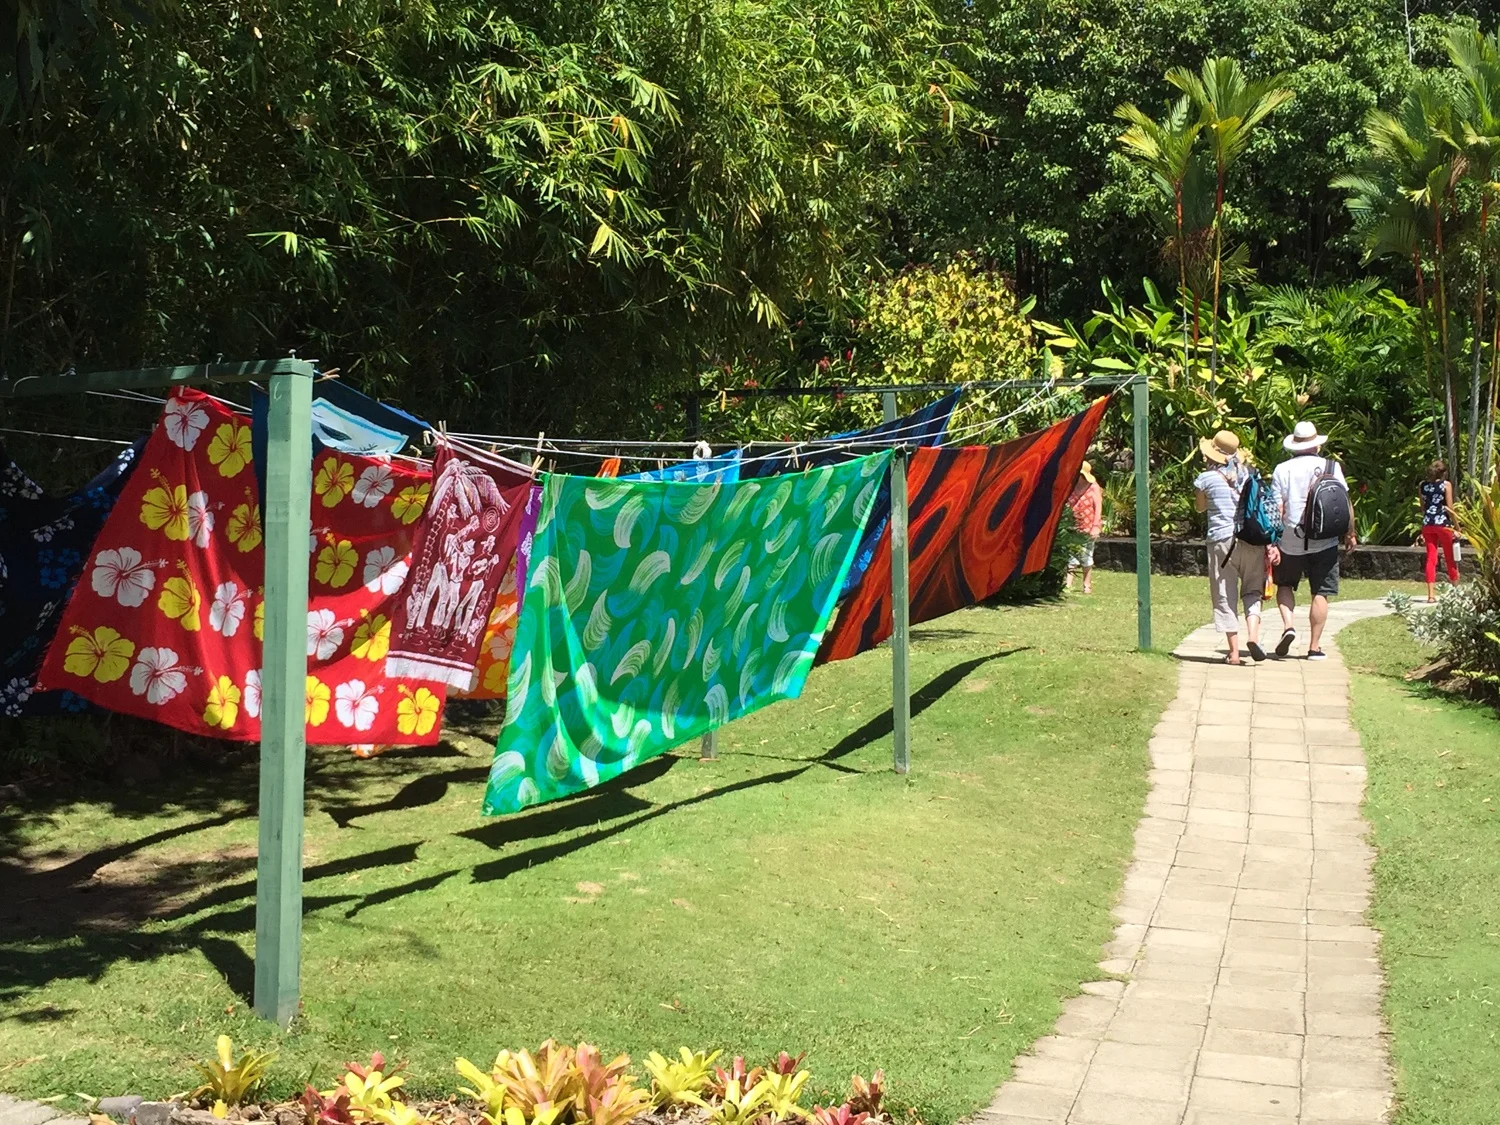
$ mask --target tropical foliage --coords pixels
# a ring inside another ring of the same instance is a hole
[[[870,1080],[854,1075],[844,1103],[809,1110],[802,1104],[811,1073],[801,1067],[805,1054],[793,1056],[784,1051],[763,1066],[747,1067],[741,1055],[727,1069],[713,1066],[722,1051],[694,1051],[681,1046],[675,1059],[651,1051],[646,1064],[652,1087],[646,1091],[623,1054],[606,1063],[597,1048],[585,1042],[572,1046],[548,1040],[536,1050],[500,1051],[488,1071],[463,1058],[455,1059],[455,1071],[470,1084],[457,1089],[464,1103],[423,1103],[407,1100],[403,1065],[390,1066],[382,1052],[374,1052],[368,1064],[347,1063],[337,1087],[321,1092],[309,1084],[293,1111],[311,1125],[459,1125],[473,1112],[490,1125],[624,1125],[657,1109],[677,1120],[771,1125],[815,1120],[820,1125],[891,1125],[884,1104],[884,1073],[878,1069]],[[212,1080],[192,1093],[221,1117],[236,1116],[260,1089],[275,1055],[249,1051],[236,1064],[227,1035],[219,1037],[216,1060],[199,1066]],[[252,1109],[250,1120],[267,1116]]]

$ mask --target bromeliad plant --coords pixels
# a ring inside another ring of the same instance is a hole
[[[730,1077],[725,1082],[722,1094],[710,1113],[710,1122],[714,1125],[749,1125],[768,1111],[769,1094],[764,1081],[757,1082],[753,1087],[745,1088],[738,1078]]]
[[[713,1079],[713,1064],[722,1052],[692,1052],[686,1047],[680,1047],[678,1060],[669,1060],[654,1050],[648,1055],[645,1065],[652,1078],[652,1102],[659,1107],[706,1106],[702,1095]]]
[[[347,1099],[347,1112],[356,1123],[376,1122],[385,1125],[414,1125],[414,1121],[404,1120],[394,1122],[388,1119],[401,1113],[393,1108],[399,1104],[392,1095],[404,1084],[404,1079],[394,1072],[403,1069],[401,1065],[388,1069],[383,1053],[374,1052],[368,1065],[351,1062],[346,1064],[342,1083],[332,1090],[322,1092],[321,1096],[326,1102],[330,1099],[336,1104],[341,1097]]]
[[[500,1051],[488,1075],[464,1057],[454,1060],[458,1073],[473,1084],[458,1091],[484,1106],[481,1114],[490,1125],[623,1125],[644,1113],[651,1105],[651,1094],[637,1086],[635,1077],[628,1073],[629,1057],[621,1054],[606,1064],[595,1046],[582,1042],[575,1048],[547,1040],[534,1055],[528,1050]]]
[[[859,1075],[851,1076],[851,1092],[847,1104],[853,1111],[872,1117],[881,1117],[883,1113],[883,1101],[885,1078],[883,1070],[877,1069],[868,1081]]]
[[[460,1087],[458,1091],[484,1107],[480,1115],[490,1125],[502,1125],[505,1105],[505,1088],[492,1074],[481,1070],[466,1058],[460,1057],[455,1060],[455,1070],[473,1085]]]
[[[276,1056],[274,1052],[245,1051],[237,1060],[233,1057],[231,1037],[221,1034],[217,1039],[215,1060],[197,1063],[197,1069],[205,1078],[204,1084],[194,1090],[192,1096],[211,1103],[222,1102],[227,1107],[239,1106],[258,1093]]]

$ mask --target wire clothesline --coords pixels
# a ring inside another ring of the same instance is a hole
[[[582,438],[545,438],[541,445],[554,447],[553,452],[593,453],[595,449],[607,449],[615,452],[602,454],[607,458],[627,449],[692,449],[702,440]],[[1091,389],[1086,385],[1047,383],[1038,388],[1037,382],[1029,380],[1017,380],[1002,384],[978,384],[958,383],[940,385],[951,391],[975,385],[985,389],[1033,389],[1037,391],[1029,403],[1045,392],[1061,392]],[[452,436],[468,440],[503,444],[516,448],[537,449],[538,437],[455,431],[449,431]],[[794,441],[767,439],[753,439],[737,443],[738,447],[772,446],[787,450],[806,445],[816,445],[821,449],[838,443],[840,439],[824,437]],[[930,390],[926,384],[906,389],[898,385],[888,389],[894,392]],[[927,426],[929,422],[918,422],[907,428],[913,430]],[[882,436],[898,435],[902,430],[887,430]]]
[[[0,432],[27,436],[108,444],[120,447],[133,446],[134,442],[117,439],[103,438],[85,435],[34,430],[0,426]]]
[[[603,461],[618,456],[625,449],[670,449],[695,448],[703,441],[645,441],[625,439],[531,439],[514,436],[447,431],[445,436],[466,447],[488,446],[556,456],[573,457]],[[775,452],[741,459],[740,465],[796,458],[803,454],[823,454],[888,448],[902,443],[901,438],[930,431],[934,420],[926,419],[883,430],[876,438],[815,438],[794,442],[755,440],[741,443],[738,448],[773,445]],[[1042,399],[1082,388],[1050,385],[1037,389],[1025,402],[1005,415],[946,431],[943,439],[952,445],[997,427],[1034,407]],[[0,432],[29,436],[89,442],[125,447],[133,442],[87,435],[0,426]],[[160,405],[169,400],[129,389],[120,392],[90,391],[90,395]],[[237,410],[246,409],[237,403],[209,394],[212,399]],[[420,461],[424,459],[399,455],[404,460]],[[631,459],[649,460],[643,453]],[[604,452],[583,446],[603,447]]]
[[[934,422],[929,419],[882,431],[877,437],[817,438],[794,443],[772,442],[748,442],[743,445],[776,445],[776,452],[741,459],[740,466],[773,460],[794,459],[803,454],[824,454],[848,451],[870,451],[902,444],[903,437],[930,432]],[[605,461],[620,454],[554,445],[550,439],[536,440],[504,435],[462,434],[450,431],[448,436],[469,445],[486,444],[508,449]],[[1044,388],[1034,392],[1026,402],[1006,415],[946,432],[945,440],[949,445],[992,429],[1029,410],[1056,388]],[[585,445],[626,447],[673,448],[696,446],[698,442],[611,442],[607,439],[574,439]]]

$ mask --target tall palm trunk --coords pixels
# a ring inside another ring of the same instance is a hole
[[[1219,352],[1218,337],[1222,252],[1222,214],[1225,189],[1226,170],[1221,163],[1217,170],[1214,227],[1214,264],[1211,321],[1210,382],[1210,397],[1216,401],[1217,397],[1216,389],[1219,364]]]
[[[1483,454],[1478,479],[1481,486],[1488,485],[1494,476],[1495,468],[1495,452],[1494,448],[1497,404],[1500,404],[1500,299],[1498,299],[1492,341],[1489,377],[1489,407],[1484,426],[1484,439]]]
[[[1434,399],[1438,397],[1433,378],[1431,327],[1425,277],[1420,246],[1414,246],[1412,253],[1415,278],[1420,330],[1423,347],[1424,373],[1424,384],[1428,392]],[[1434,432],[1439,458],[1444,455],[1443,429],[1434,422]]]
[[[1176,244],[1179,272],[1179,287],[1178,296],[1183,318],[1183,371],[1185,380],[1190,376],[1188,303],[1188,290],[1186,278],[1186,252],[1183,240],[1184,235],[1183,202],[1183,186],[1180,180],[1174,184],[1175,208]]]
[[[1443,373],[1445,420],[1447,447],[1445,458],[1450,465],[1458,465],[1459,449],[1458,424],[1455,399],[1449,325],[1449,312],[1446,299],[1446,272],[1444,264],[1445,251],[1441,203],[1437,201],[1434,205],[1435,256],[1434,261],[1435,286],[1435,314],[1438,319],[1438,338]]]
[[[1472,368],[1469,402],[1467,465],[1466,478],[1472,483],[1478,470],[1482,395],[1482,340],[1484,333],[1484,318],[1486,306],[1488,273],[1486,255],[1486,237],[1489,202],[1489,192],[1482,190],[1478,239],[1479,266],[1473,331]]]

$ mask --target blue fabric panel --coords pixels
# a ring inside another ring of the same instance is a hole
[[[918,411],[868,429],[834,435],[825,441],[887,441],[914,446],[943,444],[951,417],[958,404],[962,391],[961,387]],[[789,454],[749,461],[743,468],[742,475],[760,477],[845,461],[872,452],[870,448],[820,450],[817,442],[799,449],[795,456]],[[859,583],[869,565],[890,517],[890,483],[887,475],[880,488],[865,531],[846,579],[842,596],[847,596]]]
[[[399,452],[407,440],[418,440],[431,428],[429,424],[402,410],[368,397],[335,379],[315,381],[313,391],[313,437],[309,460],[324,448],[365,455],[382,451]],[[260,493],[264,496],[269,399],[263,391],[253,390],[251,403],[253,464]]]
[[[682,482],[711,483],[717,482],[732,483],[739,480],[740,474],[742,451],[734,450],[711,458],[683,461],[660,469],[625,475],[620,479],[635,480],[661,480]]]
[[[67,599],[80,577],[107,516],[124,487],[145,440],[121,452],[114,461],[84,487],[66,496],[46,496],[0,447],[0,714],[11,716],[38,716],[90,710],[90,705],[69,691],[35,693],[36,675],[57,628]]]

